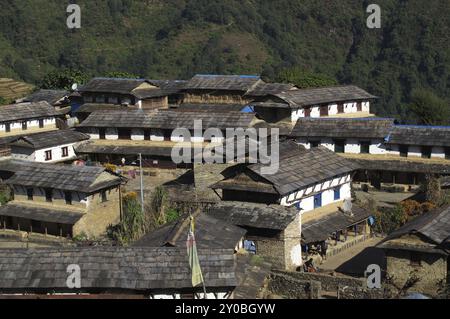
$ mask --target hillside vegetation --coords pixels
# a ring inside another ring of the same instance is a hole
[[[82,29],[70,30],[66,27],[66,2],[57,0],[1,0],[0,23],[0,76],[39,84],[44,75],[56,69],[69,68],[95,75],[103,75],[113,71],[123,71],[151,78],[190,78],[194,73],[259,74],[270,80],[279,79],[279,74],[293,69],[310,74],[318,74],[341,83],[354,83],[381,97],[375,106],[377,114],[409,118],[405,105],[410,104],[413,90],[424,89],[445,100],[449,108],[450,91],[450,1],[436,0],[377,0],[382,10],[382,29],[370,29],[366,28],[366,8],[370,1],[341,0],[337,1],[319,0],[143,0],[76,0],[82,9]]]

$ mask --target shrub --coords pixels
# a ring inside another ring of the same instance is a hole
[[[407,200],[403,202],[402,201],[401,205],[405,213],[409,216],[414,216],[418,215],[422,213],[421,204],[414,200]]]

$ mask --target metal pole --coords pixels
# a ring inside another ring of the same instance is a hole
[[[144,196],[143,181],[143,177],[142,160],[142,155],[143,154],[139,153],[139,157],[140,175],[140,182],[141,200],[141,210],[144,215]]]

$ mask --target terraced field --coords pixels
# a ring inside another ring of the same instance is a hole
[[[0,98],[4,99],[6,102],[10,102],[14,100],[25,96],[29,94],[34,89],[33,85],[22,82],[16,81],[12,79],[4,78],[0,78]]]

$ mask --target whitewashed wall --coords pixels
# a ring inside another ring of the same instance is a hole
[[[357,102],[349,102],[344,104],[344,113],[347,114],[354,113],[358,113],[357,106]],[[295,123],[299,118],[305,117],[304,109],[296,109],[291,111],[291,122]],[[329,103],[328,106],[328,114],[329,116],[338,114],[338,107],[337,103]],[[311,109],[310,117],[316,118],[320,116],[320,106],[312,106]],[[370,101],[366,101],[361,103],[362,107],[362,112],[366,112],[370,113]]]
[[[359,154],[361,151],[361,145],[359,140],[353,139],[347,139],[345,145],[345,153],[355,154]],[[385,154],[389,152],[386,150],[384,145],[381,140],[371,140],[371,145],[370,143],[369,150],[370,154]],[[335,148],[335,144],[332,138],[322,138],[319,145],[325,147],[330,150],[334,152]],[[307,149],[311,149],[311,143],[305,138],[300,138],[296,141]]]
[[[76,154],[74,150],[74,144],[76,143],[69,143],[71,144],[66,144],[49,148],[40,149],[35,151],[33,160],[37,162],[45,162],[49,163],[72,159],[76,157]],[[52,152],[52,160],[48,161],[45,160],[45,152],[51,150]],[[68,149],[68,156],[64,157],[62,155],[62,148],[64,148],[65,147],[69,148]]]
[[[322,192],[322,207],[333,203],[343,201],[344,199],[351,198],[351,178],[350,174],[346,174],[346,175],[334,178],[321,183],[318,183],[312,186],[302,189],[297,190],[289,195],[282,198],[280,204],[283,206],[293,206],[300,202],[300,206],[302,213],[314,210],[314,194]],[[334,190],[336,187],[340,187],[340,200],[334,200]]]
[[[26,130],[22,130],[22,121],[18,121],[14,122],[10,122],[10,130],[13,131],[22,131],[26,132]],[[55,127],[56,123],[56,119],[53,117],[54,118],[50,118],[44,119],[44,128],[46,128]],[[39,120],[27,120],[27,127],[28,129],[33,128],[39,128]],[[6,123],[0,123],[0,133],[9,133],[7,132],[6,131]]]

